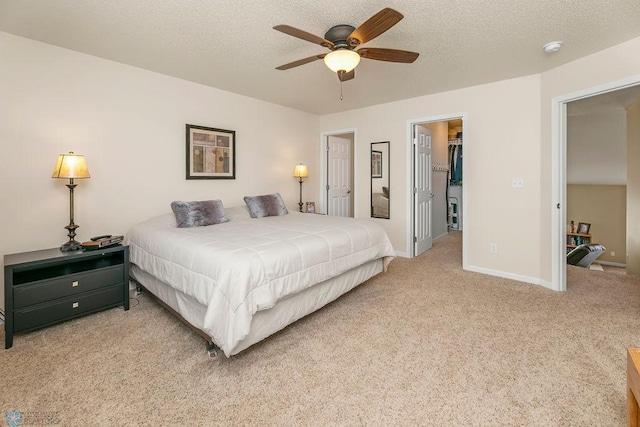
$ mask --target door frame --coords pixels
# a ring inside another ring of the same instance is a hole
[[[551,210],[551,266],[552,270],[551,289],[562,292],[566,291],[566,254],[565,250],[566,240],[566,186],[567,150],[567,117],[566,112],[568,103],[582,99],[638,85],[640,84],[640,74],[623,79],[585,89],[572,93],[556,97],[551,100],[551,164],[552,184],[551,193],[552,197]]]
[[[413,237],[415,233],[414,203],[413,190],[414,185],[413,142],[413,125],[447,121],[455,119],[462,119],[462,124],[464,140],[469,141],[467,112],[460,113],[446,114],[413,119],[407,120],[407,155],[406,164],[407,176],[406,176],[408,204],[407,213],[407,243],[406,252],[412,259],[415,255],[415,247],[413,243]],[[463,227],[462,234],[463,239],[462,248],[462,269],[468,270],[467,242],[468,236],[468,219],[469,213],[467,192],[468,190],[468,185],[462,185],[462,203],[463,207],[462,218]],[[462,169],[463,177],[468,177],[468,161],[463,161]]]
[[[328,206],[327,193],[326,187],[328,178],[327,171],[327,140],[329,136],[337,136],[347,134],[353,134],[353,150],[351,150],[351,164],[353,180],[351,187],[353,204],[353,210],[352,214],[353,218],[357,218],[358,214],[357,191],[358,191],[357,180],[357,133],[357,128],[347,128],[333,131],[322,132],[320,136],[319,151],[320,164],[319,187],[319,191],[321,195],[321,203],[320,210],[316,211],[322,213],[327,213]]]

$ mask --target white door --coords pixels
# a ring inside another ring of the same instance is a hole
[[[413,143],[414,149],[414,255],[417,256],[432,248],[432,229],[431,224],[432,202],[433,195],[432,188],[432,162],[431,131],[419,125],[414,125],[414,139]]]
[[[335,136],[329,136],[327,139],[327,165],[328,169],[327,174],[328,180],[327,187],[327,196],[328,204],[327,215],[347,217],[351,217],[351,140]]]

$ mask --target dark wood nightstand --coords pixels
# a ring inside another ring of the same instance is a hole
[[[129,246],[117,246],[91,251],[62,252],[57,248],[8,255],[4,257],[5,303],[5,348],[10,348],[13,343],[13,335],[31,331],[84,315],[123,304],[125,310],[129,310]]]

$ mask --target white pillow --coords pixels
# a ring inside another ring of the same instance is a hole
[[[227,218],[232,221],[242,219],[251,219],[250,213],[246,204],[241,206],[237,206],[229,208],[225,208],[225,213]]]

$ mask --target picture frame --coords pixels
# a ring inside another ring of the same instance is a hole
[[[587,223],[579,222],[577,229],[577,233],[580,234],[589,234],[589,232],[591,224],[589,223]]]
[[[377,151],[371,150],[371,178],[382,178],[382,151]]]
[[[305,208],[305,212],[308,213],[315,213],[315,202],[306,202]]]
[[[236,157],[235,144],[236,142],[235,131],[201,126],[196,125],[186,124],[186,179],[235,179],[236,173]]]

